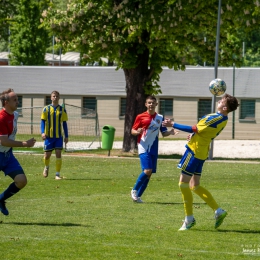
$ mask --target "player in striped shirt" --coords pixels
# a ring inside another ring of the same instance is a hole
[[[45,178],[48,177],[50,160],[51,155],[53,150],[55,150],[56,158],[56,174],[55,179],[58,180],[63,179],[60,177],[60,173],[62,162],[62,158],[61,154],[63,147],[63,130],[65,137],[64,139],[65,145],[68,141],[68,131],[67,122],[68,118],[66,110],[64,107],[59,105],[60,95],[58,91],[52,91],[51,96],[52,104],[44,107],[41,116],[41,135],[44,142],[44,163],[45,167],[44,168],[43,175]]]
[[[163,115],[157,114],[155,111],[157,104],[158,104],[156,98],[153,96],[147,96],[145,104],[147,111],[138,115],[137,116],[131,131],[132,135],[137,136],[138,152],[140,160],[142,172],[137,179],[135,184],[131,192],[131,196],[133,201],[138,203],[142,203],[141,197],[147,186],[152,174],[156,172],[157,165],[158,151],[158,136],[160,131],[164,137],[177,134],[178,132],[172,129],[168,132],[167,128],[162,126],[162,123],[164,119]]]
[[[188,230],[196,224],[193,214],[193,198],[192,191],[204,200],[213,210],[215,214],[215,228],[218,228],[222,223],[227,214],[227,212],[221,208],[219,206],[209,191],[200,185],[200,181],[203,165],[208,156],[211,141],[220,134],[226,125],[228,120],[228,113],[236,110],[239,105],[236,98],[227,94],[226,94],[218,101],[217,110],[218,112],[204,116],[196,125],[190,126],[178,124],[167,119],[163,122],[163,125],[168,127],[172,126],[176,129],[187,132],[192,134],[189,141],[186,146],[186,151],[177,167],[182,170],[180,175],[179,186],[181,191],[184,204],[185,214],[185,219],[182,226],[179,230]]]

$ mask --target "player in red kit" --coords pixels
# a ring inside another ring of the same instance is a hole
[[[0,97],[2,104],[2,108],[0,112],[0,170],[14,180],[7,189],[0,194],[0,210],[4,215],[8,215],[9,213],[5,205],[5,201],[12,196],[21,190],[27,183],[27,179],[21,166],[18,161],[13,154],[12,147],[33,147],[36,141],[33,137],[27,141],[15,141],[15,137],[17,132],[17,128],[18,112],[16,112],[19,103],[18,98],[16,94],[13,89],[9,89],[2,92]]]
[[[145,105],[148,111],[138,115],[137,116],[131,131],[132,135],[138,136],[137,145],[138,143],[138,152],[140,160],[142,172],[137,179],[136,183],[133,188],[131,192],[131,196],[133,201],[138,203],[142,203],[141,197],[143,193],[147,187],[149,181],[152,174],[156,172],[157,165],[158,151],[158,136],[160,131],[164,137],[177,134],[178,132],[172,129],[168,132],[167,128],[162,126],[164,119],[163,115],[157,114],[155,111],[157,104],[158,104],[156,98],[153,96],[147,96]]]

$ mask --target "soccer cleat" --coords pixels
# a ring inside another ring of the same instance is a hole
[[[215,228],[218,228],[220,226],[227,215],[227,212],[223,210],[220,211],[222,212],[216,213],[215,212],[215,217],[216,221],[215,224]]]
[[[131,190],[131,196],[134,202],[137,202],[138,199],[137,190]]]
[[[5,201],[0,201],[0,211],[5,215],[9,215],[9,213],[5,205]]]
[[[43,173],[43,175],[45,178],[48,177],[49,167],[45,167]]]
[[[61,177],[56,175],[55,178],[55,180],[61,180],[63,178]]]
[[[142,197],[138,197],[136,201],[134,202],[140,203],[144,203],[141,198]]]
[[[188,222],[184,221],[182,226],[179,230],[179,231],[183,231],[188,230],[193,227],[196,223],[196,220],[194,219],[193,218],[192,222],[186,223]]]

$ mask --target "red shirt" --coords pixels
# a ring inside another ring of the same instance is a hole
[[[148,112],[144,112],[144,113],[137,115],[133,126],[132,129],[137,130],[138,128],[142,128],[144,132],[140,135],[138,135],[138,150],[139,154],[147,152],[153,154],[158,154],[158,139],[159,131],[163,132],[162,133],[167,131],[167,127],[162,127],[162,122],[164,119],[162,115],[155,113],[154,115],[150,115]]]
[[[14,114],[10,115],[11,114],[7,113],[5,109],[2,109],[0,112],[0,136],[8,136],[9,138],[10,139],[15,140],[15,136],[17,131],[17,120],[19,115],[15,110]],[[8,147],[2,146],[0,143],[0,152],[6,152],[10,150],[11,148],[12,147]]]

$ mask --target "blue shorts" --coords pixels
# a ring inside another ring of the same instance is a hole
[[[19,174],[24,174],[24,172],[20,164],[13,154],[12,150],[11,148],[8,152],[4,153],[0,152],[0,170],[4,172],[6,174],[4,175],[9,175],[10,177],[14,179],[15,176]]]
[[[145,169],[152,169],[152,173],[156,173],[157,163],[158,155],[154,155],[147,153],[141,153],[143,154],[139,154],[140,161],[142,172]]]
[[[194,154],[191,150],[187,149],[185,153],[181,159],[177,167],[183,171],[181,172],[190,176],[194,175],[201,175],[202,171],[203,163],[204,165],[205,160],[198,159],[194,157]]]
[[[54,149],[58,149],[62,150],[63,148],[63,137],[59,137],[61,138],[46,138],[44,142],[44,149],[42,150],[47,151],[53,151]]]

